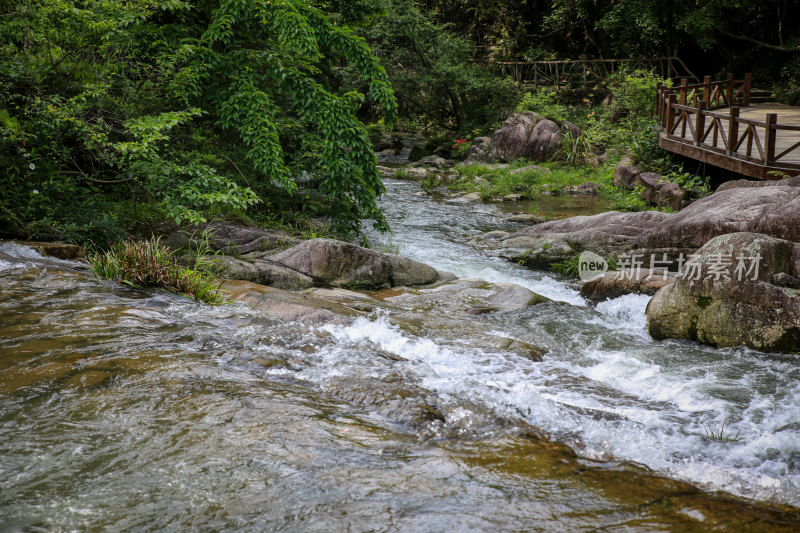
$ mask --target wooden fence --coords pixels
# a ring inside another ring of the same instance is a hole
[[[493,62],[489,64],[496,67],[501,75],[505,75],[519,83],[532,85],[536,87],[544,86],[551,87],[557,90],[570,87],[585,87],[601,83],[609,74],[619,70],[624,64],[634,68],[650,70],[654,71],[663,78],[673,78],[686,77],[698,80],[680,59],[676,57],[663,57],[661,58],[628,59],[567,60],[551,61],[513,62]]]

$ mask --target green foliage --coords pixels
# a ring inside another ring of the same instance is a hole
[[[631,71],[627,69],[623,69],[610,75],[608,79],[608,87],[613,95],[613,99],[611,103],[611,112],[616,115],[638,118],[653,118],[655,114],[656,92],[658,83],[671,85],[669,81],[656,76],[653,72],[640,69]]]
[[[572,119],[574,114],[573,110],[559,102],[559,96],[556,92],[545,89],[539,89],[533,92],[525,92],[516,107],[516,112],[520,113],[531,111],[539,114],[559,123]]]
[[[600,194],[605,198],[611,202],[612,210],[625,211],[642,211],[654,209],[651,205],[641,198],[642,187],[637,187],[631,190],[616,187],[611,183],[606,183],[600,190]]]
[[[219,304],[224,301],[220,293],[220,282],[214,277],[211,271],[212,262],[203,256],[203,250],[198,251],[198,259],[193,269],[181,267],[177,264],[169,249],[161,243],[158,238],[154,237],[147,241],[128,241],[112,245],[110,249],[104,253],[96,253],[88,257],[89,266],[94,274],[101,278],[114,280],[128,286],[141,289],[155,287],[186,296],[200,302]]]
[[[198,4],[178,0],[128,1],[22,0],[6,4],[0,23],[0,163],[7,171],[0,183],[0,220],[17,233],[109,240],[131,225],[117,214],[138,211],[125,205],[151,205],[164,217],[191,224],[228,213],[238,217],[259,206],[268,211],[274,198],[285,195],[297,202],[317,192],[330,199],[324,214],[333,218],[340,233],[351,236],[360,233],[360,219],[372,219],[380,229],[387,229],[375,199],[384,191],[367,134],[356,113],[366,96],[354,91],[338,95],[328,84],[325,72],[343,62],[366,84],[367,97],[392,120],[396,114],[396,103],[385,72],[362,39],[337,24],[308,1],[215,0]],[[106,230],[92,222],[104,212]],[[342,13],[346,6],[324,6]]]
[[[494,76],[489,69],[479,63],[470,61],[477,56],[476,46],[467,38],[454,33],[449,25],[436,22],[434,13],[426,14],[411,0],[382,0],[387,15],[376,23],[362,30],[377,56],[387,65],[389,76],[396,93],[402,115],[423,117],[426,121],[461,132],[496,121],[512,110],[518,94],[517,86],[509,80]]]
[[[567,259],[563,261],[551,264],[550,267],[553,271],[569,277],[574,278],[579,276],[580,254],[576,252]]]
[[[562,161],[568,165],[575,165],[581,162],[585,162],[589,160],[593,152],[593,146],[587,137],[582,133],[576,135],[571,131],[567,131],[564,135],[562,140],[558,148],[552,157],[553,160]]]
[[[539,165],[535,168],[519,170],[530,165],[530,162],[520,160],[507,167],[500,168],[480,163],[461,165],[457,168],[458,180],[448,185],[450,189],[455,190],[481,193],[484,199],[518,193],[529,199],[535,198],[545,192],[559,194],[565,188],[588,182],[604,184],[611,180],[611,169],[607,167],[598,167],[586,164],[575,166],[552,162]],[[475,183],[476,178],[482,178],[487,184]],[[437,185],[437,183],[429,183],[428,188]]]

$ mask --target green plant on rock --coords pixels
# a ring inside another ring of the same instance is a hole
[[[516,107],[516,112],[520,113],[527,112],[534,112],[559,123],[572,119],[574,114],[572,110],[567,106],[560,103],[558,93],[545,89],[539,89],[533,92],[526,92]]]
[[[94,253],[87,258],[93,273],[101,278],[110,279],[131,287],[141,289],[155,287],[186,296],[200,302],[219,304],[225,302],[220,291],[221,282],[210,272],[214,263],[202,254],[206,250],[201,246],[193,268],[185,268],[177,264],[170,250],[160,242],[159,238],[154,237],[146,241],[128,241],[116,244],[104,253]]]

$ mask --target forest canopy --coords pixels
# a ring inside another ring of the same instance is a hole
[[[242,213],[256,205],[270,217],[269,199],[284,196],[293,208],[303,209],[314,194],[333,197],[324,209],[344,235],[358,234],[362,219],[372,219],[381,229],[386,227],[375,201],[383,189],[367,134],[356,114],[366,95],[355,91],[336,93],[325,78],[333,66],[345,63],[363,80],[368,98],[392,121],[397,105],[387,75],[362,38],[345,26],[335,25],[326,13],[305,0],[226,0],[193,2],[178,0],[38,0],[7,3],[0,19],[0,164],[7,171],[0,185],[1,219],[12,232],[74,240],[90,238],[108,239],[125,226],[124,219],[165,218],[179,222],[201,222],[214,213]]]

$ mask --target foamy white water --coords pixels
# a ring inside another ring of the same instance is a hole
[[[519,338],[526,330],[532,337],[524,339],[550,349],[542,362],[535,362],[507,353],[488,353],[409,337],[383,319],[357,321],[353,326],[328,328],[342,346],[328,355],[328,363],[343,369],[355,346],[377,346],[407,360],[408,369],[439,394],[471,398],[500,414],[517,416],[575,446],[583,456],[637,461],[658,472],[711,489],[722,489],[746,497],[800,505],[800,360],[794,355],[762,354],[743,348],[720,350],[685,341],[653,341],[647,332],[645,310],[649,296],[628,295],[590,307],[573,288],[546,273],[532,271],[485,255],[472,243],[475,236],[498,227],[500,218],[492,205],[456,206],[413,195],[416,184],[390,180],[383,206],[394,232],[392,239],[408,256],[464,277],[515,283],[567,304],[548,304],[550,311],[532,312],[496,332]],[[710,438],[721,431],[730,441]]]

